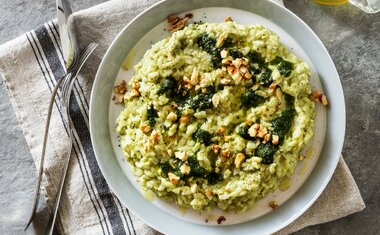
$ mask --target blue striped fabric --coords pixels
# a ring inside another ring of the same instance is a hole
[[[76,81],[70,98],[71,104],[71,116],[75,128],[74,149],[74,158],[78,163],[87,192],[98,218],[102,233],[120,235],[125,234],[136,235],[136,231],[130,213],[112,193],[97,164],[91,142],[88,124],[88,117],[89,101],[85,98],[83,87]],[[30,32],[26,35],[45,80],[51,91],[56,83],[65,73],[61,47],[60,46],[59,33],[56,26],[53,22],[49,22],[35,30]],[[68,132],[62,117],[61,108],[58,104],[60,103],[61,95],[59,91],[55,105],[58,110],[68,135]],[[51,70],[53,74],[45,72]]]

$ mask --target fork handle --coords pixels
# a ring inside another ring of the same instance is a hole
[[[56,220],[57,214],[61,199],[61,197],[65,182],[69,165],[71,157],[71,155],[73,147],[73,138],[74,132],[73,134],[74,129],[72,127],[72,121],[70,115],[69,107],[70,107],[68,103],[66,107],[66,112],[68,124],[68,128],[70,132],[69,137],[70,137],[70,141],[69,150],[65,159],[64,166],[59,186],[58,190],[56,194],[54,206],[52,211],[48,222],[46,231],[46,235],[51,235],[53,234],[54,226]]]
[[[53,106],[55,99],[56,96],[61,83],[64,81],[67,75],[66,75],[59,80],[55,86],[51,94],[48,110],[47,117],[45,125],[45,130],[44,135],[43,146],[40,161],[37,179],[36,182],[34,194],[34,199],[31,213],[27,224],[24,230],[25,231],[29,226],[33,220],[37,209],[40,192],[40,188],[44,165],[45,156],[48,137],[49,130],[52,111]]]

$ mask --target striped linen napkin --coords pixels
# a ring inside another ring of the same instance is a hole
[[[71,99],[72,118],[75,128],[74,154],[70,164],[67,181],[63,194],[57,222],[58,231],[63,234],[157,234],[157,232],[145,224],[126,208],[122,204],[110,190],[97,164],[91,143],[88,120],[89,110],[89,100],[93,79],[101,59],[109,45],[120,30],[136,15],[158,0],[132,0],[128,1],[114,0],[74,14],[81,48],[91,42],[96,42],[100,45],[87,63],[74,87]],[[56,22],[52,21],[5,44],[0,47],[0,68],[9,92],[12,103],[34,160],[37,166],[39,165],[44,126],[50,94],[57,81],[64,73],[62,54]],[[310,225],[322,223],[340,218],[352,213],[362,210],[365,206],[355,182],[343,159],[341,159],[334,175],[325,191],[309,210],[294,222],[279,232],[279,234],[287,234],[301,229]],[[44,172],[43,189],[46,199],[48,208],[51,209],[60,178],[63,165],[63,158],[67,153],[68,140],[67,128],[62,121],[62,114],[57,101],[53,111]],[[61,99],[60,92],[57,99]]]

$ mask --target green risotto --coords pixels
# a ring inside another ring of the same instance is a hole
[[[216,23],[192,24],[153,45],[135,67],[135,72],[129,84],[131,89],[125,95],[125,108],[116,121],[122,149],[143,190],[151,190],[158,196],[166,200],[174,201],[180,206],[191,207],[197,210],[208,210],[216,206],[224,210],[246,211],[256,201],[277,189],[282,178],[291,176],[297,164],[301,149],[307,144],[313,134],[315,109],[314,104],[309,98],[311,91],[309,81],[310,75],[309,66],[291,53],[281,44],[277,35],[261,25],[240,25],[234,22]]]

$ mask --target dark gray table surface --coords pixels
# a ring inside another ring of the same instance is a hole
[[[316,5],[310,0],[285,0],[285,5],[308,24],[320,38],[329,52],[336,66],[342,82],[346,103],[347,117],[346,134],[343,154],[359,187],[367,207],[363,211],[329,223],[314,226],[301,230],[295,234],[380,234],[380,158],[380,109],[379,105],[380,91],[380,13],[374,15],[367,14],[348,4],[337,7],[329,7]],[[47,216],[47,212],[42,203],[37,222],[26,232],[22,232],[29,213],[35,179],[35,167],[8,96],[6,88],[1,77],[0,85],[0,234],[38,234],[43,231]],[[49,0],[36,0],[32,1],[24,0],[0,0],[0,44],[12,39],[30,30],[55,17],[55,1]],[[105,1],[103,0],[71,0],[74,10],[83,9]]]

